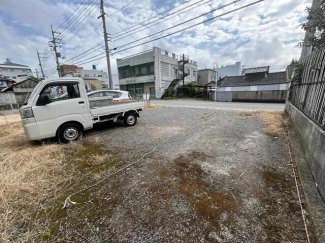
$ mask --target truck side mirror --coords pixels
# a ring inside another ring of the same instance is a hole
[[[40,95],[36,105],[39,106],[44,106],[50,103],[51,103],[50,99],[48,95],[43,95],[45,94],[41,95]]]

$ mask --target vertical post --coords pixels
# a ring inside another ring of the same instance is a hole
[[[43,80],[44,78],[45,80],[45,77],[42,65],[41,61],[40,54],[37,49],[38,61],[39,59],[39,64],[41,71]]]
[[[182,73],[183,71],[183,87],[185,84],[185,56],[183,53],[183,66],[182,69],[183,67]]]
[[[109,88],[111,89],[115,88],[113,86],[113,84],[111,69],[110,60],[110,56],[108,42],[108,37],[106,27],[105,16],[104,5],[103,0],[100,0],[100,9],[101,15],[97,18],[102,18],[103,25],[103,29],[105,45],[106,56],[108,72],[109,82]]]
[[[38,69],[35,69],[35,72],[38,79],[39,79],[39,74]]]
[[[58,43],[56,38],[55,36],[56,32],[54,30],[53,32],[52,26],[51,24],[52,39],[53,38],[51,42],[52,44],[53,42],[53,49],[55,53],[57,68],[58,73],[59,77],[63,77],[62,76],[59,60],[59,55],[57,51],[57,43]]]

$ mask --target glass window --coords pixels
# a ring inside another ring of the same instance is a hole
[[[139,74],[139,70],[138,67],[134,67],[134,74],[137,75]]]
[[[16,77],[14,76],[11,78],[16,79]]]
[[[14,69],[10,69],[10,72],[15,72],[15,70]]]
[[[128,76],[128,70],[124,70],[123,73],[123,74],[125,77]]]
[[[146,66],[142,66],[141,69],[141,74],[146,74],[147,70],[146,71]]]
[[[103,96],[103,93],[102,92],[99,92],[89,95],[90,98],[101,97]]]
[[[69,99],[78,98],[80,97],[80,94],[78,84],[66,84],[62,85],[50,84],[41,92],[40,96],[48,96],[51,102],[52,102]]]
[[[193,72],[193,76],[196,76],[197,73],[194,69]]]
[[[154,64],[150,64],[150,73],[154,73]]]

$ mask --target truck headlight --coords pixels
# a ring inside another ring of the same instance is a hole
[[[27,118],[29,118],[34,117],[33,113],[32,108],[25,108],[20,110],[21,117],[22,119]]]

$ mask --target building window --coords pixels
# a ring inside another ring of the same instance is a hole
[[[142,66],[144,67],[141,67],[141,74],[146,74],[147,70],[146,71],[146,66]]]
[[[197,73],[196,70],[193,70],[193,75],[195,78]]]
[[[102,75],[98,75],[98,77],[102,77]]]
[[[16,77],[14,76],[11,77],[14,79],[16,79]]]
[[[174,77],[177,78],[178,76],[178,69],[174,68]]]
[[[10,76],[4,76],[4,78],[9,79],[10,79]]]
[[[128,75],[128,70],[124,70],[123,73],[124,77],[127,77]]]
[[[187,74],[190,75],[190,69],[187,69]]]
[[[139,70],[138,67],[134,67],[134,74],[137,75],[139,74]]]
[[[154,73],[154,64],[150,64],[150,73]]]
[[[15,70],[14,69],[10,69],[10,72],[15,72]]]
[[[89,77],[89,74],[85,74],[85,77]]]

